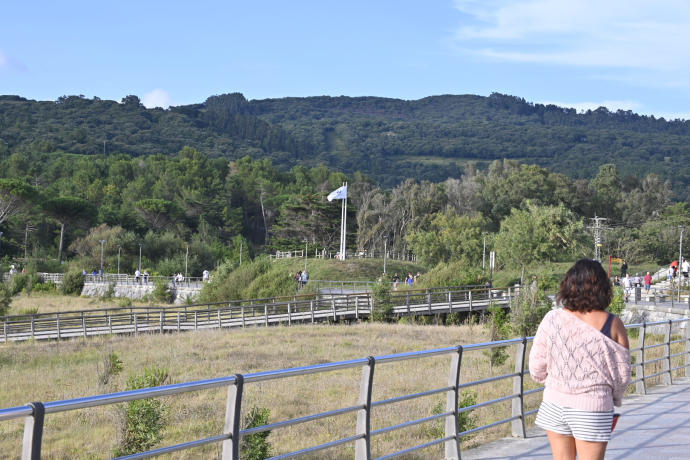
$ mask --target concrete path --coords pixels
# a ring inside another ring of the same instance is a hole
[[[648,389],[648,394],[643,396],[635,395],[624,399],[622,408],[615,409],[622,414],[607,450],[606,459],[661,459],[670,460],[690,458],[690,378],[676,379],[673,385],[652,387]],[[544,431],[538,428],[533,428],[526,439],[509,438],[490,443],[475,449],[462,451],[462,459],[551,459],[551,451]]]

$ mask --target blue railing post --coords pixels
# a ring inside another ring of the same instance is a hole
[[[454,437],[445,442],[445,458],[448,459],[460,460],[460,442],[458,430],[459,414],[459,389],[463,347],[458,345],[457,350],[451,357],[451,361],[449,377],[449,384],[452,388],[447,393],[446,412],[452,411],[452,414],[445,417],[445,437]]]
[[[243,392],[243,388],[244,378],[242,374],[236,374],[234,385],[229,385],[226,407],[224,434],[228,437],[223,443],[222,460],[239,460],[239,453],[241,421],[241,407]]]
[[[668,320],[668,327],[665,333],[664,344],[665,355],[666,359],[664,361],[664,369],[663,380],[664,384],[668,385],[672,384],[672,369],[673,367],[671,361],[671,344],[672,324],[673,324],[672,320]]]
[[[371,401],[373,385],[375,362],[375,358],[369,355],[367,364],[363,367],[359,399],[358,403],[363,406],[357,413],[357,419],[356,434],[363,436],[355,441],[355,460],[371,460],[371,427],[370,423],[371,415]]]
[[[645,369],[644,363],[645,357],[645,350],[646,324],[644,321],[642,325],[638,330],[639,331],[638,344],[639,349],[636,356],[636,373],[635,377],[639,380],[636,383],[636,393],[641,394],[646,394]]]
[[[684,324],[685,326],[683,335],[685,340],[684,348],[685,356],[684,365],[685,363],[685,377],[690,377],[690,321],[686,320]]]
[[[511,422],[512,434],[515,437],[526,438],[526,432],[524,410],[524,380],[525,360],[527,345],[527,340],[524,336],[521,343],[517,346],[515,362],[515,371],[518,375],[513,378],[513,394],[518,394],[520,398],[513,398],[511,402],[512,406],[512,417],[520,417]]]
[[[45,411],[44,405],[40,402],[34,402],[29,404],[33,410],[33,414],[25,418],[25,423],[22,453],[22,460],[40,460],[41,454],[42,439]]]

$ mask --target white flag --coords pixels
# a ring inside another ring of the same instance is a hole
[[[347,197],[347,185],[344,185],[330,193],[327,197],[328,201],[339,200],[348,198]]]

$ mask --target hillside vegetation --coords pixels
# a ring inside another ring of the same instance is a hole
[[[136,96],[127,96],[120,102],[64,95],[56,101],[32,101],[16,96],[0,96],[0,155],[30,151],[48,152],[63,151],[91,155],[98,153],[142,155],[173,154],[188,145],[211,157],[238,159],[246,155],[270,159],[284,170],[296,165],[315,166],[322,164],[349,174],[363,169],[384,187],[392,187],[407,178],[437,181],[461,175],[468,159],[485,165],[496,159],[513,159],[546,167],[574,178],[592,178],[603,163],[615,163],[624,176],[656,173],[678,185],[690,185],[690,122],[665,120],[624,111],[610,112],[604,107],[584,113],[551,105],[533,104],[517,97],[495,93],[488,97],[469,95],[440,95],[412,101],[374,97],[318,97],[248,100],[238,93],[210,97],[202,103],[161,109],[146,109]]]

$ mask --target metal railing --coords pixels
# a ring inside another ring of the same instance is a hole
[[[446,458],[460,459],[460,440],[465,436],[510,422],[514,436],[526,437],[526,418],[538,410],[525,410],[525,397],[542,392],[544,387],[527,389],[524,378],[530,373],[526,367],[527,347],[534,337],[506,340],[379,356],[308,366],[229,376],[225,377],[46,403],[40,402],[0,410],[0,421],[25,418],[22,459],[40,458],[44,418],[56,413],[143,399],[154,398],[217,388],[228,388],[223,432],[216,435],[135,454],[123,458],[147,458],[162,454],[193,449],[210,444],[222,443],[223,459],[240,459],[239,444],[242,437],[263,432],[276,430],[351,413],[357,414],[353,435],[272,457],[282,459],[302,456],[347,444],[354,444],[354,456],[356,460],[372,459],[371,442],[373,437],[436,420],[444,420],[444,433],[442,437],[402,450],[383,455],[378,459],[387,459],[443,444]],[[354,405],[283,420],[252,428],[242,428],[240,424],[244,389],[247,385],[305,375],[337,371],[351,368],[361,368],[358,402]],[[634,378],[631,383],[639,393],[646,393],[647,380],[661,376],[664,383],[673,384],[673,372],[684,370],[686,376],[690,376],[690,319],[684,319],[627,325],[628,329],[638,329],[638,347],[630,349],[636,358],[633,362]],[[372,394],[375,383],[375,369],[388,363],[429,358],[436,356],[447,356],[449,360],[448,382],[436,382],[436,387],[425,391],[373,401]],[[461,368],[464,356],[477,351],[515,345],[514,371],[506,374],[460,383]],[[370,421],[373,413],[382,406],[392,405],[432,395],[446,395],[445,409],[442,413],[410,420],[373,430]],[[511,401],[511,416],[464,431],[458,432],[459,415],[467,411]],[[480,385],[493,384],[503,380],[512,380],[513,388],[511,393],[465,407],[458,407],[460,391]],[[666,326],[665,338],[658,344],[646,344],[648,326]],[[655,348],[663,348],[663,356],[646,360],[646,353]],[[684,334],[680,339],[673,339],[673,325],[682,327]],[[646,373],[646,366],[661,363],[662,371]],[[673,344],[683,344],[683,352],[670,353]],[[685,357],[682,365],[673,367],[671,359]]]
[[[97,335],[177,332],[202,329],[274,325],[325,321],[358,320],[371,315],[373,299],[368,292],[339,295],[306,294],[279,298],[239,300],[215,303],[166,307],[129,307],[69,312],[5,316],[0,318],[0,342],[49,339],[64,339]],[[508,307],[513,297],[512,290],[502,291],[484,287],[474,288],[411,290],[392,293],[391,298],[393,315],[427,315],[486,310],[492,304]]]

